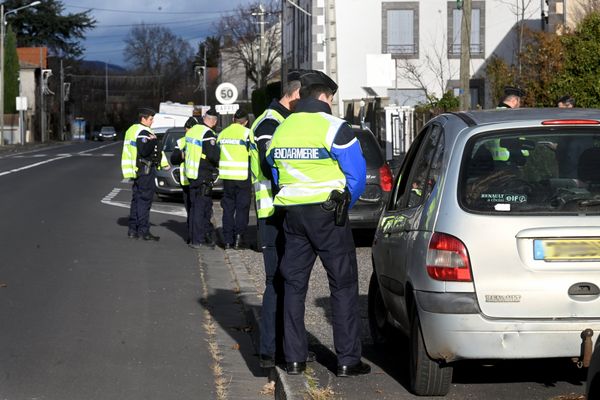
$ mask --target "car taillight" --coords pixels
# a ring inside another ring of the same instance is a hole
[[[542,125],[596,125],[600,124],[600,121],[596,120],[588,119],[558,119],[556,120],[548,120],[542,121]]]
[[[381,189],[385,192],[387,192],[391,191],[392,187],[392,180],[393,182],[391,170],[388,164],[384,164],[379,170],[380,182]]]
[[[472,278],[469,258],[467,250],[464,244],[457,238],[447,234],[435,232],[432,236],[430,241],[426,259],[428,275],[436,280],[445,281],[456,281],[471,282]]]

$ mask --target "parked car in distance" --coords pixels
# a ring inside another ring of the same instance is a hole
[[[99,132],[98,137],[99,140],[116,140],[117,136],[116,129],[112,126],[102,126]]]
[[[167,128],[166,131],[159,129],[152,129],[160,139],[160,145],[170,165],[169,169],[159,169],[156,174],[155,181],[155,190],[158,196],[165,198],[176,196],[181,196],[182,192],[180,181],[180,167],[171,165],[170,158],[172,153],[177,145],[177,141],[185,135],[185,128],[181,127]],[[223,189],[222,181],[218,178],[218,174],[214,174],[214,180],[213,193],[222,193]]]
[[[600,333],[600,111],[591,109],[518,109],[463,112],[438,115],[422,129],[411,146],[395,179],[394,186],[375,233],[372,250],[374,269],[369,287],[368,302],[369,325],[374,343],[382,345],[397,338],[397,330],[408,336],[409,378],[411,391],[420,396],[446,395],[451,386],[454,362],[463,359],[532,359],[555,358],[583,359],[582,334],[587,328]]]
[[[367,172],[366,183],[366,187],[359,199],[349,212],[349,219],[352,228],[375,229],[377,225],[381,213],[388,199],[392,186],[392,175],[390,167],[386,162],[381,148],[373,133],[367,128],[362,128],[358,126],[353,126],[352,128],[361,146],[362,151],[366,161]]]

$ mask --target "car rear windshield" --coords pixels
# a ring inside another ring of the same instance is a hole
[[[163,146],[163,151],[171,152],[174,150],[177,143],[177,140],[184,136],[184,132],[177,132],[171,131],[165,136]]]
[[[600,130],[596,128],[554,128],[526,129],[515,131],[504,131],[494,134],[476,136],[466,146],[460,175],[459,196],[463,208],[477,212],[515,214],[549,214],[574,213],[595,214],[600,213]]]
[[[369,131],[363,130],[356,130],[354,131],[361,146],[362,151],[366,161],[367,168],[377,168],[381,167],[384,161],[381,149],[376,139],[373,134]]]

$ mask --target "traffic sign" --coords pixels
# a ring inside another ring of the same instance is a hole
[[[221,104],[215,106],[215,110],[220,114],[235,114],[235,113],[239,108],[239,104]]]
[[[236,87],[232,83],[224,82],[219,85],[216,89],[216,99],[222,104],[233,104],[237,100],[238,92]]]

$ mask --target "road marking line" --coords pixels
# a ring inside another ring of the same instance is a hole
[[[28,165],[19,168],[6,171],[2,172],[0,172],[0,176],[7,175],[9,174],[18,172],[32,168],[48,163],[59,160],[65,159],[71,157],[70,155],[65,155],[67,156],[63,156],[51,159]]]
[[[114,201],[113,199],[123,190],[129,191],[129,189],[114,188],[111,192],[106,195],[101,201],[101,203],[113,206],[129,209],[130,207],[130,202]],[[152,207],[150,211],[152,212],[176,216],[184,218],[187,218],[187,214],[183,206],[171,206],[161,205],[161,208],[166,208],[166,210],[156,208],[157,207]]]
[[[108,144],[97,147],[90,149],[79,152],[78,154],[82,155],[89,152],[98,150],[109,146],[114,146],[112,145],[118,144],[118,142],[115,142]]]

